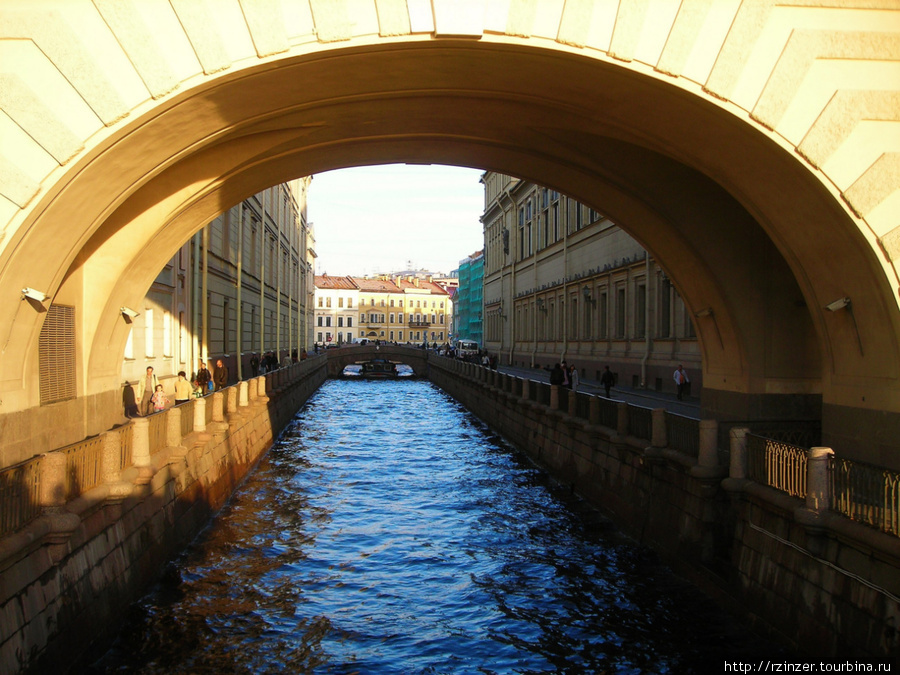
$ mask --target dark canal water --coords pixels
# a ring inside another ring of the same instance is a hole
[[[218,518],[133,610],[113,648],[89,670],[98,673],[720,673],[724,662],[780,655],[780,650],[757,640],[663,566],[651,552],[618,534],[613,526],[517,453],[445,394],[426,382],[328,382],[308,403]]]

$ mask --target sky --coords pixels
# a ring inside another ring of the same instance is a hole
[[[480,220],[484,207],[484,192],[480,179],[483,170],[433,165],[406,165],[395,164],[338,170],[314,175],[307,194],[307,219],[315,226],[316,274],[363,276],[412,269],[448,274],[458,268],[460,260],[483,248],[483,232]]]

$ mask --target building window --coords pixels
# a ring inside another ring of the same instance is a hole
[[[634,325],[635,325],[635,337],[642,338],[646,336],[646,284],[639,284],[636,289]]]
[[[154,358],[154,336],[153,313],[153,308],[145,308],[145,356],[148,358]]]
[[[598,306],[598,314],[599,326],[598,337],[605,339],[608,338],[608,295],[606,292],[602,292],[599,297]]]
[[[625,295],[626,295],[624,286],[621,286],[616,289],[616,305],[615,309],[616,315],[616,338],[624,338],[626,335],[626,316]]]
[[[353,325],[352,323],[353,319],[352,317],[347,317],[347,327],[352,327]]]

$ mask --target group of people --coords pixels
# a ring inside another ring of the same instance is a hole
[[[576,391],[579,383],[579,377],[577,369],[573,366],[569,366],[565,360],[560,363],[556,363],[550,373],[550,384],[560,386]]]
[[[229,372],[222,359],[217,359],[214,371],[210,373],[202,359],[199,363],[197,372],[188,380],[185,371],[179,371],[174,387],[174,405],[188,402],[192,398],[202,396],[212,391],[218,391],[228,386]],[[165,410],[170,404],[169,396],[159,382],[152,366],[148,366],[144,377],[138,381],[134,390],[134,403],[132,404],[126,400],[126,414],[145,416]]]
[[[266,373],[278,369],[279,365],[278,358],[274,352],[270,351],[264,354],[261,360],[257,353],[251,354],[250,363],[252,377],[256,377],[261,373]],[[293,352],[294,361],[296,362],[296,348]],[[305,359],[305,350],[304,357]]]

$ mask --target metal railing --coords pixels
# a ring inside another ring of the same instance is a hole
[[[699,420],[676,414],[667,412],[665,416],[667,446],[694,458],[698,457],[700,441]]]
[[[831,499],[831,510],[896,536],[900,536],[900,473],[862,462],[832,457],[829,464]]]
[[[181,436],[184,437],[193,432],[194,424],[194,401],[189,401],[186,403],[182,403],[179,407],[181,415]]]
[[[747,434],[748,477],[755,482],[775,488],[795,497],[805,498],[807,493],[807,448],[797,446],[752,434]]]
[[[634,406],[629,404],[628,409],[629,414],[628,425],[628,433],[634,437],[648,440],[652,438],[652,409],[638,406]]]
[[[29,523],[41,514],[40,494],[41,484],[41,457],[38,456],[7,468],[0,472],[0,538],[20,528]]]
[[[96,436],[57,450],[66,456],[66,476],[65,491],[66,499],[71,499],[100,484],[101,480],[100,464],[103,440],[101,436]]]

